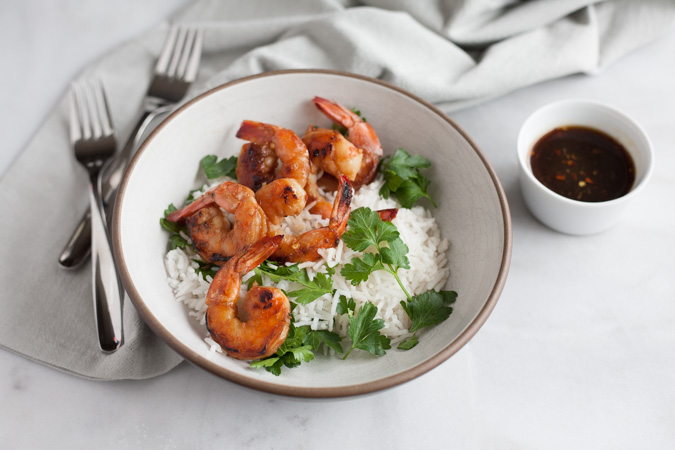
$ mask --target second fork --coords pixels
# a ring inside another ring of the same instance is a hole
[[[201,54],[203,31],[197,28],[173,26],[170,30],[161,53],[155,66],[154,75],[143,102],[143,112],[121,152],[117,156],[103,171],[101,183],[102,197],[106,211],[110,211],[124,172],[132,157],[138,140],[147,126],[159,112],[167,112],[184,98],[196,77]],[[57,261],[62,268],[71,269],[78,267],[89,256],[91,227],[89,211],[81,219]]]

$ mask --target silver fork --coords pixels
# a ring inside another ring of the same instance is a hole
[[[110,242],[105,225],[105,213],[100,191],[100,172],[115,154],[116,144],[105,93],[101,81],[85,81],[72,84],[70,119],[70,133],[76,159],[84,166],[88,173],[90,181],[89,193],[92,231],[91,236],[92,260],[92,281],[94,305],[100,349],[105,352],[113,352],[121,346],[123,341],[122,326],[122,304],[124,293],[119,281],[114,263]]]
[[[169,33],[155,67],[154,75],[143,102],[143,112],[123,149],[115,159],[103,172],[101,185],[103,201],[108,213],[112,206],[121,180],[143,133],[155,117],[171,110],[182,100],[195,80],[201,55],[203,31],[193,27],[185,27],[173,26]],[[90,246],[91,223],[88,211],[82,218],[62,252],[58,261],[61,268],[72,269],[77,267],[89,256]]]

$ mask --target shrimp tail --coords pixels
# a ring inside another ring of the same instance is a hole
[[[283,238],[283,234],[272,237],[264,237],[257,242],[248,246],[232,257],[227,262],[215,275],[212,282],[207,295],[206,302],[207,306],[213,306],[229,302],[236,302],[240,286],[240,278],[255,268],[276,251]]]
[[[283,235],[278,235],[271,237],[267,236],[262,238],[261,240],[251,245],[238,255],[238,259],[235,263],[235,272],[242,276],[255,268],[276,251],[284,237]]]
[[[353,195],[353,192],[351,184],[346,176],[341,176],[333,208],[329,222],[328,228],[333,231],[338,239],[341,237],[345,230],[350,213],[350,208]]]
[[[352,127],[356,123],[361,121],[361,118],[357,116],[354,112],[335,102],[316,96],[312,99],[314,103],[319,110],[334,122],[338,123],[343,126],[348,128]]]
[[[354,112],[339,104],[316,96],[313,100],[318,109],[334,122],[346,127],[348,132],[347,139],[357,148],[362,150],[363,154],[363,159],[360,170],[354,179],[354,186],[358,188],[363,185],[368,184],[373,180],[377,173],[377,168],[379,161],[383,155],[383,150],[378,137],[371,125]]]
[[[278,127],[276,126],[260,122],[249,120],[244,120],[237,132],[236,137],[245,140],[253,142],[257,142],[272,141],[276,132]]]
[[[215,199],[214,192],[216,188],[212,188],[196,200],[183,208],[172,212],[167,216],[167,220],[173,222],[183,222],[187,218],[194,214],[201,209],[211,204],[215,203]]]

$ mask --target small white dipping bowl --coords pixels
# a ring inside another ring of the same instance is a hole
[[[620,111],[601,103],[583,100],[564,100],[547,105],[534,112],[523,124],[518,137],[517,148],[520,171],[520,184],[525,201],[532,214],[547,226],[560,232],[575,235],[584,235],[598,233],[611,227],[621,218],[631,200],[636,197],[651,176],[653,165],[653,150],[648,137],[638,124]],[[595,129],[605,133],[623,145],[632,158],[635,165],[635,181],[631,190],[624,196],[604,202],[586,202],[570,199],[555,193],[534,177],[531,164],[531,153],[536,143],[545,135],[556,128],[564,126],[577,126]]]

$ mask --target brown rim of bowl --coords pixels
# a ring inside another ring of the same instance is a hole
[[[379,391],[393,387],[421,376],[446,360],[466,344],[481,327],[494,308],[505,284],[510,263],[512,247],[512,224],[506,195],[493,169],[482,152],[468,135],[451,119],[432,104],[390,83],[353,73],[332,70],[312,69],[298,69],[267,72],[238,79],[213,88],[201,94],[178,108],[153,131],[143,143],[130,163],[121,183],[114,210],[112,235],[113,239],[113,250],[123,284],[139,314],[155,333],[181,355],[191,362],[216,375],[243,386],[261,391],[285,396],[311,398],[330,398],[355,396]],[[475,318],[456,339],[434,356],[407,370],[379,380],[350,386],[334,387],[310,387],[284,386],[248,378],[224,369],[211,361],[196,354],[171,334],[150,311],[141,298],[129,274],[121,247],[121,239],[119,231],[119,209],[127,187],[129,176],[139,157],[156,133],[160,132],[173,117],[196,102],[216,91],[259,78],[282,75],[309,73],[332,75],[354,78],[383,86],[406,96],[427,107],[457,130],[470,145],[482,161],[494,184],[501,206],[504,225],[504,245],[500,269],[494,286],[484,306]]]

